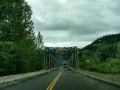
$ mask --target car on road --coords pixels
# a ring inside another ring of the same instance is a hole
[[[67,68],[67,66],[65,62],[63,65],[63,68]]]

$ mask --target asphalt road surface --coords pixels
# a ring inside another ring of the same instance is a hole
[[[3,86],[0,90],[120,90],[120,87],[110,84],[106,83],[102,81],[97,80],[86,76],[75,72],[76,71],[72,71],[68,68],[65,68],[61,67],[51,72],[46,73],[41,75],[35,76],[28,78],[16,81],[14,81],[6,83],[2,83],[1,85]]]

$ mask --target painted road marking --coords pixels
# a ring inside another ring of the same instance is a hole
[[[52,89],[59,78],[62,73],[61,71],[57,76],[52,82],[46,90],[52,90]]]

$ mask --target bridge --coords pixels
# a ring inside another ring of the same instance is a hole
[[[45,58],[44,62],[45,60],[44,64],[46,65],[44,65],[46,69],[51,69],[51,68],[63,65],[64,62],[65,64],[66,62],[67,66],[72,67],[78,69],[79,67],[78,68],[79,64],[78,57],[78,52],[77,47],[45,47]]]

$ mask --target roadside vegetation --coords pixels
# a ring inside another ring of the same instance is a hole
[[[93,42],[87,46],[82,49],[79,49],[79,56],[78,54],[80,64],[79,67],[84,70],[94,71],[97,72],[101,73],[114,74],[120,74],[120,33],[118,34],[116,34],[106,35],[97,39]]]
[[[42,51],[43,45],[42,36],[39,31],[37,36],[35,36],[33,22],[31,19],[32,11],[30,6],[23,0],[5,0],[1,0],[0,5],[0,76],[15,74],[24,73],[28,72],[37,71],[43,69],[43,63],[44,55]]]

